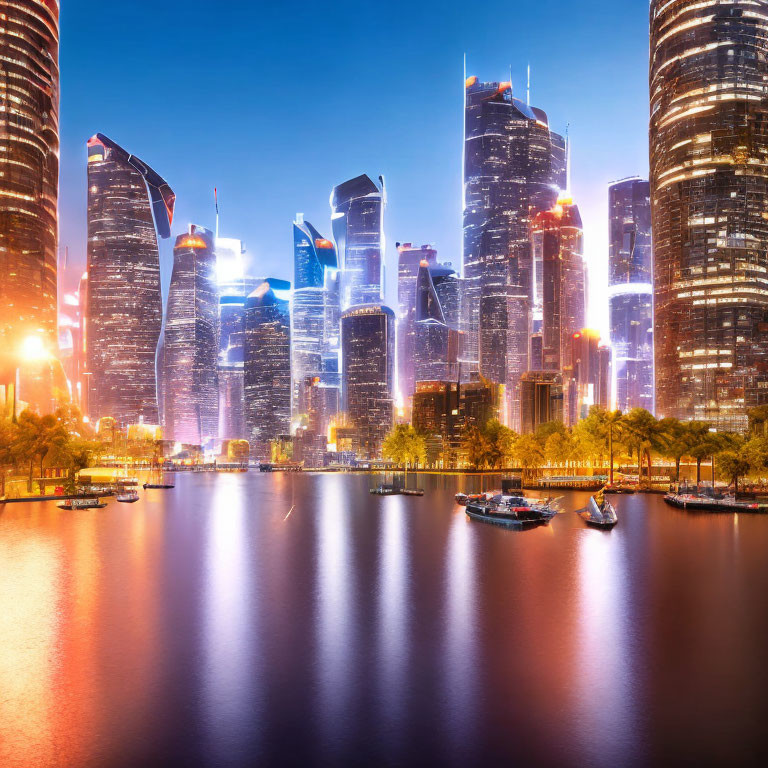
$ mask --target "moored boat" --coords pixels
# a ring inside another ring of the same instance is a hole
[[[107,504],[96,497],[89,497],[85,498],[79,498],[69,499],[57,505],[60,509],[71,511],[73,510],[90,509],[98,509],[105,508]]]
[[[698,493],[688,492],[681,493],[669,492],[664,497],[664,501],[669,505],[681,509],[692,511],[727,512],[758,512],[762,510],[768,511],[766,507],[754,502],[738,501],[732,496],[726,496],[720,497],[704,495]]]
[[[602,529],[611,529],[617,524],[618,520],[616,509],[607,499],[603,498],[602,499],[591,496],[589,502],[588,507],[579,514],[586,524],[590,526]]]
[[[402,493],[402,490],[393,485],[389,484],[382,484],[369,490],[372,495],[389,496],[398,495]]]
[[[465,512],[472,519],[506,527],[523,528],[548,524],[557,513],[551,501],[547,500],[531,499],[520,496],[497,495],[488,500],[467,503]]]
[[[136,503],[139,499],[139,493],[134,490],[124,490],[116,495],[116,501],[123,503]]]
[[[493,496],[487,493],[475,494],[470,494],[458,493],[455,497],[456,502],[461,506],[465,506],[469,503],[479,503],[488,501]]]
[[[401,492],[402,495],[409,496],[424,496],[425,492],[424,489],[415,488],[417,489],[403,489]]]

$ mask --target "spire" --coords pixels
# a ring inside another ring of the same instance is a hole
[[[570,192],[571,188],[571,142],[569,132],[570,126],[569,122],[566,127],[566,191]]]
[[[530,108],[531,102],[531,67],[529,62],[527,69],[527,94],[526,96],[527,100],[527,104]]]

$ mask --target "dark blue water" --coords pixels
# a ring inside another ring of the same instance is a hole
[[[620,524],[611,534],[586,529],[575,513],[587,496],[570,493],[552,526],[519,533],[467,520],[452,495],[469,487],[467,479],[421,476],[425,498],[371,498],[367,475],[260,475],[179,475],[174,492],[149,491],[134,506],[112,502],[102,511],[62,512],[53,504],[8,505],[0,514],[0,766],[478,765],[609,766],[664,764],[709,765],[765,764],[768,753],[764,724],[768,709],[768,517],[696,515],[666,508],[659,497],[619,497]]]

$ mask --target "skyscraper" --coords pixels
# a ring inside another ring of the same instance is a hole
[[[419,249],[410,243],[398,244],[398,307],[397,330],[398,382],[398,394],[402,399],[407,411],[410,411],[410,404],[414,390],[415,376],[414,362],[416,309],[416,289],[420,266],[424,262],[430,265],[436,264],[437,251],[429,245],[422,245]]]
[[[361,175],[334,188],[331,196],[332,226],[342,273],[341,302],[343,310],[352,305],[381,302],[383,295],[383,265],[384,251],[383,214],[385,199],[383,179],[379,179],[381,186],[377,186],[367,175]]]
[[[290,286],[289,282],[270,278],[262,283],[248,298],[246,306],[245,327],[245,358],[244,371],[245,415],[248,438],[251,443],[251,455],[259,459],[270,459],[270,442],[289,434],[291,419],[291,389]]]
[[[411,355],[415,383],[420,381],[455,380],[458,375],[457,365],[458,357],[458,331],[448,325],[434,283],[432,269],[426,260],[421,262],[418,273],[415,296],[414,346]]]
[[[653,218],[656,412],[659,416],[709,420],[720,428],[746,430],[747,408],[768,403],[768,288],[765,281],[768,264],[768,179],[764,169],[768,160],[768,100],[766,96],[766,53],[768,37],[764,3],[747,0],[689,2],[685,0],[652,0],[650,7],[651,37],[650,84],[651,121],[650,128],[651,201]]]
[[[59,4],[57,0],[18,0],[2,4],[0,16],[0,350],[0,367],[16,367],[20,347],[30,334],[41,334],[49,352],[57,352],[57,215],[59,152]]]
[[[294,385],[293,398],[293,414],[306,413],[308,404],[303,396],[308,391],[304,385],[306,379],[320,378],[327,384],[338,386],[339,328],[340,316],[337,257],[334,245],[298,214],[293,228],[294,238],[294,287],[292,307],[292,360]]]
[[[157,237],[168,238],[173,217],[175,197],[170,187],[153,169],[102,134],[97,134],[88,141],[88,281],[87,330],[90,416],[95,419],[110,415],[123,425],[141,421],[155,425],[159,421],[155,361],[162,324],[162,306],[159,255]]]
[[[614,359],[617,410],[626,411],[639,407],[653,412],[653,288],[650,189],[649,183],[635,177],[614,183],[609,188],[609,306],[611,337]]]
[[[394,423],[395,369],[395,316],[391,309],[380,304],[370,304],[351,307],[342,314],[341,325],[343,407],[355,429],[355,446],[358,456],[371,459],[380,458],[383,441]]]
[[[472,76],[465,84],[464,207],[464,277],[466,281],[463,312],[465,349],[462,357],[479,364],[480,373],[489,380],[507,385],[514,404],[520,376],[527,366],[532,294],[531,277],[530,218],[535,211],[549,209],[566,183],[565,141],[549,129],[547,114],[513,97],[511,83],[482,83]],[[511,420],[516,424],[520,416],[516,413]]]
[[[561,374],[553,371],[528,371],[521,378],[521,429],[524,434],[533,434],[540,425],[557,421],[563,421],[564,415],[564,404],[563,381]]]
[[[215,241],[219,308],[219,362],[218,369],[219,391],[219,437],[224,440],[238,440],[247,439],[244,411],[244,369],[245,315],[247,298],[264,280],[247,275],[243,243],[239,239],[217,237]]]
[[[168,297],[164,337],[164,398],[165,438],[186,444],[203,445],[218,436],[218,296],[213,232],[191,224],[188,233],[177,237],[174,250],[174,261]]]
[[[538,213],[532,223],[534,274],[532,283],[540,293],[535,300],[541,307],[543,370],[561,372],[568,361],[571,337],[584,327],[586,318],[586,274],[583,253],[583,230],[579,210],[570,198],[561,197],[552,209]]]

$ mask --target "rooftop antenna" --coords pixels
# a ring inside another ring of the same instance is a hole
[[[571,142],[569,132],[570,126],[569,122],[566,127],[566,191],[571,192]]]
[[[216,212],[216,227],[215,236],[218,241],[219,238],[219,209],[218,202],[217,189],[218,188],[214,187],[215,210]]]
[[[531,100],[531,67],[529,62],[527,69],[527,104],[530,108]]]

